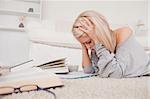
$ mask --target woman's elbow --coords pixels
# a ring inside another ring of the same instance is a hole
[[[84,73],[89,74],[95,73],[94,72],[94,68],[93,70],[92,66],[84,66],[83,71],[84,69]]]

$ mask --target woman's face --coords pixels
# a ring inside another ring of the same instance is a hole
[[[84,34],[77,38],[80,43],[84,44],[87,49],[91,49],[94,45],[94,42],[89,38],[87,34],[84,33]]]
[[[82,27],[82,25],[80,24],[80,22],[78,21],[76,23],[74,27],[75,27],[77,33],[78,32],[79,34],[83,34],[80,37],[77,37],[77,39],[81,44],[84,44],[86,46],[87,49],[91,49],[94,46],[94,42],[90,39],[90,37],[85,33],[83,31],[80,30],[79,29],[78,27]],[[84,20],[81,18],[79,20]],[[80,33],[79,32],[80,32]]]

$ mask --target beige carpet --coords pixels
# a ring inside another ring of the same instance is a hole
[[[133,78],[119,79],[105,78],[94,77],[90,78],[86,78],[70,80],[64,80],[64,82],[65,86],[61,88],[51,89],[50,90],[54,92],[56,94],[57,98],[58,99],[150,99],[150,77]],[[6,96],[1,99],[53,99],[53,95],[50,94],[44,91],[31,91],[33,92],[28,92],[16,94],[14,94],[7,96]]]

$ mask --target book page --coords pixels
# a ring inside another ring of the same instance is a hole
[[[16,81],[28,79],[34,79],[42,77],[53,76],[55,76],[55,74],[51,72],[48,73],[44,71],[39,68],[35,68],[37,67],[33,68],[24,69],[24,71],[20,71],[12,72],[6,74],[2,76],[0,76],[0,82],[4,82],[7,81],[5,82],[10,81]]]
[[[67,57],[66,54],[61,54],[63,53],[59,54],[57,54],[61,52],[56,52],[58,51],[54,48],[46,45],[36,44],[32,44],[32,46],[30,52],[30,57],[34,60],[33,65],[36,66],[41,65],[41,64],[56,60],[66,58]],[[56,53],[53,53],[54,52]]]

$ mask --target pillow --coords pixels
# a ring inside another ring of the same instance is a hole
[[[35,64],[43,63],[47,62],[51,60],[61,59],[62,58],[66,58],[66,64],[72,65],[76,65],[81,66],[78,68],[81,68],[82,60],[82,50],[74,49],[65,48],[61,47],[57,47],[49,46],[41,44],[31,43],[30,54],[30,59],[31,59],[35,60]]]
[[[33,22],[29,22],[27,26],[27,32],[29,35],[30,40],[41,41],[51,42],[64,43],[75,44],[79,44],[78,42],[73,36],[71,32],[67,33],[68,32],[55,32],[54,29],[54,25],[51,25],[53,24],[47,21],[38,22],[36,21],[31,21]]]
[[[62,32],[55,32],[53,27],[54,26],[50,24],[52,23],[44,22],[30,22],[27,27],[27,31],[29,35],[30,40],[39,42],[40,43],[36,43],[32,42],[31,44],[30,53],[30,58],[36,60],[36,62],[41,63],[42,63],[48,60],[53,60],[66,57],[67,59],[67,64],[72,65],[77,65],[81,66],[78,68],[81,68],[82,54],[80,53],[83,51],[72,48],[74,49],[67,49],[71,47],[68,46],[78,45],[80,45],[77,41],[73,36],[72,33]],[[61,47],[47,46],[48,45],[53,45],[55,44],[50,42],[55,42],[56,45],[61,45]],[[67,46],[69,47],[67,48],[63,48],[63,46]],[[41,40],[41,44],[40,42]]]
[[[121,24],[117,23],[119,24],[115,23],[111,23],[109,24],[111,29],[114,30],[118,28],[127,27],[130,25],[126,24]]]
[[[136,40],[144,47],[148,47],[148,42],[149,38],[147,37],[143,37],[135,36]]]

